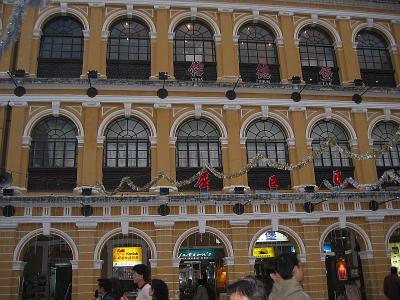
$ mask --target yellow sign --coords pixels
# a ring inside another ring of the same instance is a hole
[[[256,247],[254,248],[253,249],[253,256],[257,258],[266,258],[275,257],[274,247]]]
[[[114,247],[113,250],[113,267],[132,266],[143,263],[142,262],[142,248],[140,247]]]

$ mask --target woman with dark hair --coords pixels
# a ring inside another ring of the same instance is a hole
[[[114,277],[110,279],[112,287],[112,292],[114,296],[117,300],[128,300],[126,296],[124,296],[120,281],[119,280],[119,279]]]
[[[247,276],[231,284],[227,288],[227,293],[230,300],[267,300],[267,293],[264,283],[252,276]]]
[[[151,282],[151,287],[149,291],[149,295],[151,296],[153,300],[169,300],[169,290],[167,285],[163,280],[157,279],[152,279]]]

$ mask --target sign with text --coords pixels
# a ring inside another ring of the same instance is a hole
[[[257,258],[268,258],[275,257],[274,247],[254,247],[253,250],[253,256]]]
[[[117,267],[134,266],[142,263],[142,248],[140,247],[114,247],[113,250],[113,267]]]
[[[178,258],[185,260],[211,260],[215,258],[215,254],[214,249],[186,249],[184,250],[180,250],[178,254]]]

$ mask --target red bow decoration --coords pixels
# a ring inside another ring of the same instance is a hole
[[[334,185],[341,185],[343,182],[343,178],[342,174],[340,170],[334,170],[333,173],[333,181]]]
[[[196,186],[197,186],[201,189],[199,190],[207,190],[207,192],[210,188],[210,186],[209,175],[207,171],[204,171],[200,176],[197,181]]]
[[[276,175],[273,175],[269,177],[268,182],[268,187],[271,189],[269,190],[276,189],[278,188],[278,179]]]

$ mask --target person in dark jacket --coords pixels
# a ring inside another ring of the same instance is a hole
[[[98,293],[102,300],[117,300],[114,296],[112,292],[112,283],[110,279],[106,278],[102,278],[98,279]]]
[[[150,287],[149,293],[153,300],[169,300],[169,290],[167,285],[163,280],[159,279],[152,279],[151,284],[151,289]]]
[[[384,293],[389,300],[400,300],[400,280],[397,273],[397,268],[395,267],[391,267],[391,273],[385,277],[384,282]]]

